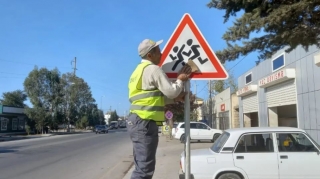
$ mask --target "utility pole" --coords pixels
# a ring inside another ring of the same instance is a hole
[[[74,72],[73,72],[75,77],[76,73],[76,69],[77,71],[76,64],[76,56],[72,62],[71,60],[71,64],[75,65],[74,66],[73,68]]]
[[[211,127],[213,127],[212,114],[212,95],[211,97],[212,91],[211,81],[210,79],[208,84],[209,88],[209,116],[207,117],[209,117],[208,121],[210,121],[211,125]]]

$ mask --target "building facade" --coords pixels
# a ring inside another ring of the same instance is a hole
[[[231,93],[230,87],[226,89],[212,98],[212,119],[210,122],[209,107],[209,100],[205,100],[202,106],[203,116],[203,118],[208,120],[208,123],[210,127],[223,130],[231,128],[238,128],[240,127],[239,120],[239,103],[238,98],[235,93]]]
[[[0,136],[1,134],[16,133],[25,133],[25,127],[27,119],[26,115],[24,113],[24,108],[11,107],[9,106],[0,105]]]
[[[320,65],[320,50],[316,47],[312,45],[307,52],[301,46],[287,54],[284,50],[280,50],[269,59],[262,62],[238,78],[238,83],[239,89],[236,93],[239,98],[239,115],[241,127],[270,126],[286,126],[297,127],[306,130],[315,140],[320,141]]]
[[[231,92],[230,88],[226,89],[220,93],[214,96],[213,101],[213,124],[215,128],[223,130],[231,128],[236,128],[240,127],[239,124],[238,99],[236,95],[235,94],[231,94]]]

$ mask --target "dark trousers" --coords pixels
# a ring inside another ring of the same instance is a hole
[[[155,170],[156,160],[156,152],[159,140],[158,135],[158,127],[154,121],[150,120],[144,120],[135,114],[131,113],[128,118],[127,123],[127,128],[131,138],[133,145],[133,153],[134,157],[135,169],[131,175],[131,179],[152,179]]]

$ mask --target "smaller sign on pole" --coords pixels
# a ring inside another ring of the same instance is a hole
[[[171,111],[167,111],[165,114],[165,117],[170,120],[173,118],[173,113]]]

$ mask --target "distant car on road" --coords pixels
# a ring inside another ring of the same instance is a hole
[[[216,140],[212,147],[203,149],[191,150],[190,155],[190,164],[191,168],[190,172],[195,179],[258,179],[262,178],[267,179],[284,179],[295,178],[300,179],[309,178],[318,179],[320,175],[319,165],[320,167],[320,147],[304,130],[290,127],[252,127],[250,128],[238,128],[225,130],[223,134]],[[180,167],[179,178],[184,179],[185,167],[185,155],[182,151],[180,162]]]
[[[123,121],[119,122],[119,126],[118,124],[119,128],[126,128],[126,121]]]
[[[119,125],[118,127],[118,121],[111,121],[109,125],[110,125],[109,129],[118,129]]]
[[[97,126],[96,126],[95,130],[96,134],[104,133],[108,133],[109,132],[109,128],[105,125],[99,125]]]

